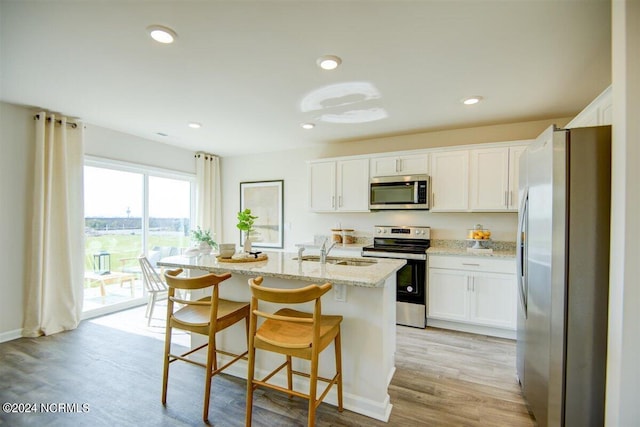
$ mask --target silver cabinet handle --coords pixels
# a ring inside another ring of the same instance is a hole
[[[508,206],[508,199],[509,198],[508,193],[510,192],[506,191],[504,193],[504,203],[507,208]]]
[[[343,198],[341,194],[338,198],[338,206],[341,207],[343,206]]]
[[[395,171],[398,172],[400,171],[399,166],[399,159],[396,159],[395,162]]]
[[[335,196],[332,196],[331,199],[331,204],[332,208],[335,208]]]
[[[462,265],[469,266],[474,266],[479,267],[480,265],[481,264],[473,263],[462,263]]]

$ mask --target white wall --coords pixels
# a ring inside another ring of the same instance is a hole
[[[124,161],[183,172],[195,174],[195,167],[194,152],[190,150],[185,150],[178,147],[160,143],[89,124],[86,124],[85,133],[85,154],[108,159]]]
[[[23,285],[25,281],[25,259],[26,243],[24,237],[30,225],[31,190],[33,179],[31,174],[34,152],[32,143],[35,139],[35,127],[33,123],[33,113],[23,108],[0,102],[0,236],[1,244],[0,269],[2,276],[0,283],[0,342],[16,338],[21,336],[23,317]]]
[[[640,124],[640,55],[640,1],[612,1],[613,108],[612,205],[611,256],[610,286],[606,417],[605,422],[607,426],[636,426],[640,419],[640,407],[638,399],[640,392],[640,255],[637,236],[640,236]]]
[[[371,235],[374,225],[420,225],[432,227],[432,239],[465,239],[467,229],[479,223],[492,230],[493,240],[515,241],[517,222],[517,213],[434,213],[422,211],[322,214],[309,212],[307,206],[307,176],[306,161],[318,158],[458,145],[528,139],[532,139],[553,123],[564,126],[570,118],[559,119],[434,132],[350,142],[325,144],[313,150],[299,150],[222,158],[223,228],[221,237],[224,242],[239,244],[239,233],[235,227],[236,214],[239,209],[239,182],[284,179],[285,249],[292,249],[296,243],[311,241],[316,234],[330,234],[330,230],[339,224],[345,228],[352,228],[361,234]]]

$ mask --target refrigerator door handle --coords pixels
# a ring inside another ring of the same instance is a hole
[[[525,318],[527,317],[526,287],[525,288],[526,275],[524,262],[526,262],[525,258],[526,234],[526,217],[528,214],[528,189],[525,189],[521,202],[519,212],[518,227],[516,247],[518,290],[520,304],[521,304]]]

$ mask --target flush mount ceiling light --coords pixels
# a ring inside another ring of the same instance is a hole
[[[319,67],[325,70],[333,70],[337,68],[341,63],[341,58],[333,55],[324,55],[317,59],[317,63]]]
[[[189,125],[188,126],[193,129],[198,129],[202,127],[203,126],[199,123],[195,122],[191,122],[187,124]]]
[[[313,123],[302,123],[300,126],[304,129],[309,130],[314,128],[315,126],[315,124]]]
[[[147,29],[151,37],[156,41],[160,43],[167,44],[173,43],[177,36],[176,32],[169,28],[164,26],[156,25],[150,25]]]
[[[473,105],[479,103],[484,98],[481,96],[471,96],[473,97],[469,97],[462,100],[462,103],[466,105]]]

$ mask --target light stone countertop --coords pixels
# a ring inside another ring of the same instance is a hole
[[[351,244],[347,244],[337,243],[332,249],[332,251],[341,251],[341,250],[357,252],[359,256],[359,254],[362,250],[363,246],[367,245],[360,243]],[[306,242],[295,244],[297,248],[303,247],[310,250],[319,249],[322,247],[322,244],[317,244],[313,242]],[[328,242],[327,247],[329,247],[332,242]]]
[[[266,261],[237,263],[219,262],[215,255],[175,256],[164,258],[157,262],[159,266],[170,268],[197,269],[219,274],[227,272],[251,276],[261,276],[303,281],[321,284],[326,282],[365,287],[383,287],[386,279],[407,263],[405,260],[372,258],[348,257],[339,257],[339,258],[369,261],[376,260],[376,263],[368,266],[351,266],[328,264],[323,264],[313,261],[301,261],[295,260],[298,254],[282,252],[263,252],[269,256]]]
[[[432,240],[431,246],[427,251],[427,255],[443,255],[458,256],[481,257],[510,258],[516,258],[516,253],[515,242],[491,242],[490,245],[493,251],[491,253],[473,252],[467,251],[467,247],[469,246],[469,242],[462,240]]]

